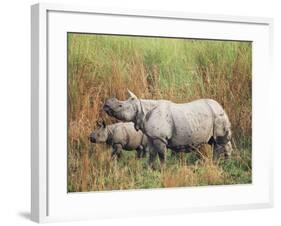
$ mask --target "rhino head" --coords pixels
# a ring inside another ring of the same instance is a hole
[[[107,141],[108,137],[108,132],[107,127],[104,121],[102,119],[102,122],[98,121],[97,124],[97,129],[96,129],[91,133],[89,138],[90,140],[90,142],[95,143],[105,143]]]
[[[115,97],[107,99],[104,104],[103,109],[107,114],[119,120],[127,122],[134,122],[135,129],[138,131],[141,127],[142,122],[145,115],[142,107],[141,100],[133,93],[129,90],[128,89],[129,97],[127,100],[123,101],[119,100]]]

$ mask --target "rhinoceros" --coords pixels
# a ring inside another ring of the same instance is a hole
[[[107,99],[103,107],[103,110],[109,115],[116,118],[117,119],[126,122],[133,122],[136,130],[138,131],[140,130],[142,125],[142,121],[144,118],[144,112],[148,112],[157,106],[161,103],[164,103],[168,101],[164,100],[156,100],[138,99],[135,94],[133,94],[129,89],[128,91],[129,95],[129,99],[125,101],[121,101],[114,97],[112,98]],[[174,154],[178,152],[190,152],[191,149],[186,147],[176,147],[172,149],[172,154]]]
[[[148,149],[147,137],[140,131],[136,131],[132,122],[122,123],[122,122],[109,125],[106,125],[104,121],[97,123],[97,129],[91,133],[89,138],[91,143],[105,143],[112,146],[112,157],[120,157],[122,150],[129,150],[127,151],[136,150],[137,152],[137,158],[145,157]]]
[[[167,148],[176,150],[187,149],[197,149],[203,144],[207,143],[214,146],[213,155],[214,160],[218,159],[221,153],[224,153],[226,157],[229,157],[232,151],[231,138],[231,125],[228,116],[220,104],[214,100],[210,99],[201,99],[186,103],[179,104],[166,100],[147,100],[136,98],[138,97],[129,91],[130,96],[128,100],[124,101],[117,100],[116,98],[111,98],[106,101],[103,108],[108,114],[120,120],[134,122],[135,128],[141,130],[148,138],[150,154],[149,163],[152,165],[158,153],[161,163],[165,163],[165,152]]]

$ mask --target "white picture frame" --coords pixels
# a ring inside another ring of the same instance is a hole
[[[182,12],[170,12],[135,10],[102,9],[41,3],[32,6],[31,11],[32,77],[31,81],[32,94],[31,101],[32,105],[31,112],[31,178],[32,182],[31,191],[31,217],[33,221],[44,222],[134,216],[184,213],[189,212],[273,207],[273,154],[271,137],[263,131],[272,131],[271,107],[268,96],[272,66],[272,44],[273,20],[269,18],[245,17],[218,15],[193,14]],[[253,168],[253,183],[249,185],[235,185],[204,187],[156,189],[104,192],[92,192],[72,194],[67,194],[66,183],[66,100],[66,38],[65,33],[70,32],[146,35],[152,36],[181,37],[207,39],[240,40],[253,41]]]

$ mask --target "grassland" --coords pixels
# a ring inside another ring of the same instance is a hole
[[[252,69],[251,60],[252,56],[251,43],[247,42],[219,41],[155,38],[77,34],[69,33],[68,38],[68,192],[144,188],[156,188],[167,187],[251,183],[251,93]],[[136,160],[134,152],[124,151],[120,161],[112,161],[110,147],[103,145],[91,145],[88,139],[90,133],[95,127],[97,119],[104,118],[108,124],[117,121],[101,111],[104,100],[111,96],[115,96],[120,99],[127,99],[127,87],[141,98],[168,99],[178,103],[191,101],[200,98],[212,98],[220,102],[228,114],[232,125],[235,146],[235,150],[231,159],[227,161],[221,160],[216,164],[212,163],[210,147],[207,145],[202,147],[201,154],[192,153],[173,156],[168,151],[168,159],[165,169],[154,171],[148,168],[146,159]]]

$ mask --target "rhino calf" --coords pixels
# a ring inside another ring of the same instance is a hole
[[[91,143],[105,143],[112,146],[112,157],[118,156],[118,159],[121,155],[123,149],[128,151],[135,150],[137,151],[137,158],[145,157],[148,150],[147,137],[140,131],[136,131],[133,123],[129,122],[125,123],[117,123],[109,125],[106,125],[104,121],[97,123],[97,129],[91,133],[89,138]]]

